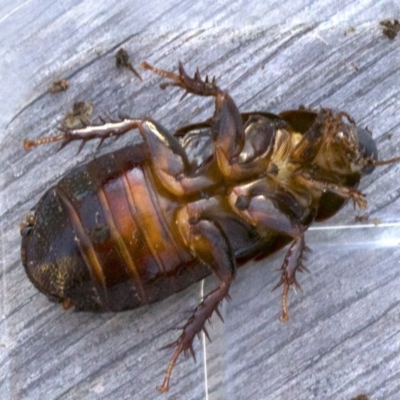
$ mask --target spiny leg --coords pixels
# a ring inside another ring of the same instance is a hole
[[[284,323],[288,320],[287,303],[288,294],[290,286],[300,287],[295,277],[296,271],[302,271],[307,270],[302,263],[304,251],[309,251],[308,247],[305,246],[304,237],[305,228],[302,223],[301,216],[305,211],[298,204],[295,198],[288,193],[283,192],[281,193],[268,186],[267,182],[260,180],[250,185],[236,186],[232,191],[229,197],[229,201],[234,211],[260,231],[281,233],[293,239],[293,241],[286,255],[282,268],[282,275],[280,280],[275,289],[283,284],[282,303],[282,315],[281,319]],[[287,209],[284,213],[276,204],[286,204]],[[313,213],[305,217],[311,220],[313,219]]]
[[[176,348],[168,365],[163,383],[158,389],[162,392],[168,391],[171,374],[177,360],[180,354],[190,352],[194,358],[193,341],[194,337],[203,330],[208,338],[208,334],[204,326],[206,321],[210,319],[214,311],[221,317],[218,307],[222,300],[229,297],[229,288],[235,276],[236,270],[236,261],[227,238],[218,223],[210,219],[193,220],[192,216],[196,211],[188,206],[181,210],[178,217],[181,233],[194,255],[207,265],[220,280],[221,284],[206,296],[200,304],[196,307],[191,316],[187,321],[178,340],[167,346],[169,348]]]
[[[161,84],[160,87],[163,89],[169,86],[177,86],[187,90],[183,96],[184,98],[187,93],[191,93],[202,96],[213,96],[215,97],[222,92],[217,85],[215,76],[210,82],[207,75],[204,81],[202,80],[198,68],[192,79],[188,74],[187,74],[181,62],[179,62],[179,75],[172,72],[154,67],[146,62],[141,63],[142,68],[150,70],[158,75],[171,80],[172,81]]]
[[[133,129],[137,128],[141,121],[140,119],[123,118],[121,121],[111,121],[107,123],[102,119],[103,125],[95,126],[86,126],[81,129],[69,129],[63,126],[59,129],[63,132],[58,135],[31,141],[32,140],[24,140],[24,147],[26,149],[45,144],[61,141],[62,144],[60,149],[73,140],[82,140],[81,146],[80,150],[88,140],[99,138],[101,139],[100,145],[107,137],[117,137]],[[203,96],[212,96],[216,97],[224,93],[219,88],[216,84],[215,77],[210,82],[207,76],[204,82],[201,78],[198,69],[193,78],[189,77],[186,73],[181,63],[179,63],[179,75],[160,69],[154,67],[143,61],[141,67],[148,69],[159,75],[169,79],[172,81],[161,85],[163,89],[168,86],[179,86],[191,93]]]
[[[293,242],[288,251],[285,257],[284,263],[281,268],[282,270],[282,275],[280,280],[273,290],[274,290],[283,284],[282,305],[282,312],[281,321],[286,322],[289,320],[287,303],[288,293],[291,285],[301,290],[301,288],[299,284],[296,279],[295,274],[297,270],[301,272],[307,270],[305,266],[302,264],[303,256],[304,251],[311,251],[305,244],[304,239],[304,235],[302,234],[299,236],[294,238]]]
[[[79,152],[87,141],[95,139],[100,139],[100,146],[106,138],[114,137],[116,138],[134,129],[138,129],[149,150],[151,164],[154,172],[166,189],[177,196],[181,196],[186,195],[206,189],[217,183],[218,177],[214,177],[206,173],[196,174],[196,170],[192,171],[185,150],[177,139],[160,125],[150,119],[137,119],[125,118],[120,121],[105,122],[101,125],[93,126],[87,126],[83,128],[77,129],[62,128],[63,134],[33,141],[25,141],[25,148],[60,141],[62,141],[61,148],[73,141],[81,141]]]
[[[62,127],[63,134],[33,141],[24,141],[24,147],[29,148],[38,145],[61,141],[61,148],[75,140],[81,140],[80,151],[88,140],[99,138],[101,144],[107,137],[118,137],[133,129],[139,128],[141,134],[149,146],[154,169],[168,190],[179,196],[206,189],[221,179],[217,179],[205,176],[207,174],[196,174],[197,171],[190,171],[186,153],[176,138],[149,119],[137,119],[125,118],[120,121],[109,121],[97,126],[86,126],[80,129],[70,129]],[[179,67],[179,75],[153,67],[146,63],[143,63],[144,68],[150,69],[155,73],[172,80],[165,85],[174,85],[179,86],[188,92],[204,96],[214,96],[216,105],[213,117],[209,120],[211,132],[216,132],[213,148],[215,157],[222,175],[231,179],[239,179],[248,175],[252,175],[263,166],[247,163],[245,167],[239,164],[238,157],[243,148],[245,140],[245,135],[242,118],[232,98],[217,86],[214,79],[210,82],[207,77],[204,82],[197,71],[193,78],[189,77],[184,70],[181,63]],[[200,126],[209,126],[207,121]]]
[[[235,103],[230,96],[216,85],[215,78],[210,82],[207,75],[205,81],[202,80],[198,68],[193,78],[187,74],[181,62],[179,64],[179,74],[178,74],[152,66],[144,61],[141,66],[146,69],[150,70],[154,73],[170,80],[170,82],[163,83],[160,87],[164,88],[168,86],[177,86],[185,90],[184,96],[188,93],[204,96],[211,96],[215,97],[215,109],[213,117],[205,123],[199,124],[206,127],[209,122],[212,133],[216,133],[215,140],[213,148],[221,171],[223,175],[231,177],[232,173],[231,163],[238,164],[233,159],[238,156],[243,147],[245,136],[244,129],[241,116]]]
[[[234,180],[240,180],[264,172],[265,168],[264,157],[258,157],[250,162],[240,163],[240,155],[243,149],[245,142],[245,132],[242,117],[234,101],[227,92],[220,89],[215,82],[215,78],[210,82],[207,76],[204,82],[200,76],[199,70],[197,70],[193,78],[188,75],[184,69],[182,63],[179,63],[179,72],[178,74],[152,66],[145,62],[141,66],[171,81],[161,84],[162,89],[168,86],[177,86],[185,90],[184,97],[187,93],[191,93],[202,96],[215,96],[215,110],[212,118],[203,123],[199,124],[200,127],[209,127],[215,136],[213,151],[218,164],[219,169],[224,177]],[[272,123],[267,127],[274,132],[276,128]],[[191,126],[182,128],[184,132],[191,129]],[[268,151],[268,146],[265,146],[264,152]],[[274,119],[279,119],[275,115]],[[272,116],[268,113],[268,117]]]
[[[206,321],[210,319],[214,311],[222,318],[218,309],[219,305],[224,298],[228,296],[228,291],[230,286],[230,282],[228,283],[223,282],[219,287],[207,295],[199,306],[194,311],[192,315],[183,327],[183,332],[178,340],[164,347],[165,348],[175,348],[173,355],[167,367],[164,380],[162,384],[158,389],[161,392],[165,392],[169,390],[169,383],[172,372],[178,358],[182,352],[186,355],[189,351],[195,360],[195,355],[193,347],[193,342],[194,336],[199,334],[203,330],[208,339],[211,340],[204,325]]]
[[[24,140],[24,148],[26,149],[45,144],[61,141],[61,145],[60,150],[72,141],[81,141],[79,152],[87,141],[95,139],[100,139],[99,147],[105,139],[112,137],[117,138],[122,135],[133,129],[137,129],[143,121],[139,119],[124,118],[119,121],[113,121],[107,122],[103,119],[101,119],[102,125],[88,125],[78,129],[71,129],[64,126],[60,126],[61,134],[43,138],[31,141],[32,140]]]

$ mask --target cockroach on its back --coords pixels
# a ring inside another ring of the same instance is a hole
[[[122,135],[137,128],[144,142],[107,154],[71,171],[46,192],[21,225],[23,265],[32,283],[51,300],[80,311],[120,311],[159,301],[201,279],[213,272],[221,282],[194,310],[178,339],[168,347],[175,348],[160,390],[167,391],[172,370],[181,352],[193,354],[192,340],[202,329],[207,334],[204,325],[228,293],[237,267],[253,258],[260,259],[291,242],[282,266],[282,276],[276,287],[283,285],[282,306],[282,321],[288,321],[287,297],[290,286],[298,286],[295,273],[304,269],[303,254],[307,249],[303,235],[312,222],[327,219],[336,213],[349,198],[361,208],[366,208],[365,196],[356,188],[361,177],[372,172],[375,166],[399,160],[378,161],[375,143],[367,130],[358,127],[347,113],[323,109],[317,112],[309,110],[289,110],[277,115],[261,112],[239,113],[234,100],[213,81],[202,80],[198,71],[191,79],[180,64],[179,74],[157,69],[144,62],[141,66],[169,80],[164,86],[178,86],[188,93],[215,98],[215,111],[211,118],[202,123],[185,126],[172,135],[152,119],[123,118],[119,121],[76,129],[65,128],[61,135],[32,141],[25,141],[25,148],[61,140],[63,146],[74,140],[86,141],[97,138],[102,142],[108,137]]]

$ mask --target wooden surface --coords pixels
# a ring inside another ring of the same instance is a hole
[[[223,305],[224,324],[214,317],[209,331],[213,340],[203,353],[202,341],[195,340],[197,362],[181,359],[174,371],[170,393],[161,396],[154,388],[161,383],[171,352],[157,350],[177,337],[178,332],[169,329],[181,325],[187,316],[185,312],[197,304],[202,287],[201,283],[154,306],[119,314],[94,315],[65,312],[36,291],[26,277],[20,259],[19,223],[26,212],[38,201],[42,193],[71,168],[97,155],[95,144],[88,145],[77,157],[75,144],[58,153],[56,144],[27,152],[22,149],[23,138],[32,139],[52,134],[76,100],[93,101],[95,116],[123,112],[135,116],[150,115],[172,130],[181,125],[207,118],[212,111],[212,102],[189,96],[180,103],[178,89],[158,90],[159,79],[145,71],[141,83],[128,71],[115,68],[114,52],[122,46],[128,50],[136,68],[143,59],[163,68],[174,68],[181,59],[190,72],[198,65],[204,73],[217,76],[219,85],[228,89],[242,111],[259,110],[277,112],[304,104],[315,107],[320,105],[348,111],[358,123],[372,130],[382,158],[400,155],[400,36],[391,41],[381,33],[380,19],[400,17],[399,6],[393,1],[296,1],[289,3],[269,1],[227,1],[195,3],[190,1],[120,1],[111,6],[94,1],[2,1],[0,24],[0,75],[2,79],[0,126],[2,161],[0,169],[1,272],[0,307],[0,399],[349,399],[364,392],[374,399],[400,399],[400,179],[400,165],[383,166],[362,182],[361,189],[368,195],[370,222],[356,223],[354,210],[349,205],[327,223],[308,232],[307,241],[313,252],[306,263],[311,273],[300,276],[303,292],[290,294],[290,322],[280,323],[280,291],[270,292],[278,280],[283,251],[262,262],[250,264],[240,270],[231,291],[232,302]],[[48,87],[57,78],[69,78],[71,87],[64,93],[48,94]],[[212,278],[205,281],[205,292],[217,284]],[[132,135],[121,140],[119,146],[138,139]],[[375,228],[372,218],[381,222]],[[105,145],[103,152],[114,147]]]

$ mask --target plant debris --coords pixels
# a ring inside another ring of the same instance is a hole
[[[63,125],[68,128],[77,128],[82,127],[90,123],[93,110],[93,103],[89,101],[79,101],[74,103],[72,111],[67,113],[63,121]]]
[[[129,55],[127,51],[121,47],[115,55],[117,68],[126,68],[133,72],[140,80],[142,80],[141,76],[139,74],[134,68],[129,60]]]
[[[380,25],[384,27],[382,31],[382,33],[386,36],[391,40],[395,39],[400,30],[400,24],[399,20],[396,19],[392,20],[387,19],[380,22]]]
[[[64,91],[66,91],[69,87],[69,81],[66,79],[64,79],[54,80],[49,90],[50,93],[58,93]]]

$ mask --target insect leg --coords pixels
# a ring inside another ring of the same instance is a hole
[[[144,62],[141,67],[148,69],[161,76],[171,80],[161,85],[162,89],[168,86],[176,86],[180,87],[186,91],[183,97],[188,93],[204,96],[211,96],[215,97],[215,109],[213,117],[198,126],[205,127],[209,127],[215,136],[213,150],[220,170],[223,175],[230,179],[242,179],[264,171],[265,167],[264,162],[264,157],[259,157],[251,163],[240,163],[239,158],[245,143],[245,131],[243,123],[243,119],[233,99],[216,85],[215,78],[210,82],[206,76],[205,81],[201,79],[198,69],[193,78],[186,73],[181,63],[179,65],[179,74],[156,68]],[[272,116],[272,121],[282,124],[282,120],[278,117],[271,114],[267,114],[267,119]],[[267,127],[271,132],[265,136],[272,136],[276,128],[272,123]],[[245,114],[244,119],[248,118],[251,114]],[[263,150],[268,151],[268,146]]]
[[[302,289],[296,279],[295,275],[296,271],[304,272],[308,269],[302,264],[303,256],[304,251],[310,251],[308,247],[305,244],[304,238],[304,234],[295,237],[285,257],[283,265],[281,266],[282,274],[281,278],[277,285],[272,289],[274,290],[283,284],[282,303],[282,312],[281,321],[286,322],[289,320],[287,302],[288,293],[290,286],[294,286],[299,289]]]
[[[301,184],[310,189],[319,190],[323,192],[328,192],[333,193],[341,197],[346,200],[350,198],[353,202],[354,208],[357,204],[357,206],[363,209],[367,208],[367,202],[364,194],[358,190],[353,188],[339,185],[327,182],[319,181],[303,175],[297,175],[296,180]]]
[[[140,125],[139,130],[148,147],[153,171],[158,177],[160,181],[167,190],[177,196],[182,196],[203,190],[217,183],[218,177],[213,177],[206,173],[196,173],[190,166],[186,152],[176,137],[172,135],[165,129],[155,122],[150,120],[146,120]]]
[[[212,123],[211,119],[206,120],[206,121],[189,125],[187,125],[177,129],[174,134],[174,136],[178,137],[182,137],[191,132],[197,130],[207,128],[211,128],[212,124]]]
[[[303,253],[308,249],[305,244],[304,237],[305,227],[302,222],[304,218],[311,220],[313,219],[313,214],[300,216],[304,213],[293,197],[287,194],[282,194],[282,199],[276,191],[269,189],[267,185],[262,183],[255,188],[249,188],[245,186],[236,186],[229,197],[229,201],[235,212],[245,219],[259,230],[262,235],[264,231],[268,238],[268,232],[272,231],[281,233],[294,240],[286,254],[282,267],[282,275],[280,280],[275,289],[283,284],[282,305],[282,315],[281,319],[284,323],[289,319],[287,309],[287,299],[290,286],[300,287],[296,279],[296,271],[301,271],[306,270],[303,264]],[[276,205],[280,203],[284,204],[288,207],[284,212]]]
[[[176,137],[172,135],[165,129],[150,119],[137,119],[125,118],[120,121],[114,122],[106,122],[101,125],[91,126],[87,126],[83,128],[75,129],[62,128],[63,133],[59,135],[45,138],[34,141],[24,141],[25,148],[58,141],[62,142],[60,149],[73,141],[81,141],[80,151],[87,141],[95,139],[100,139],[100,146],[105,139],[112,137],[118,137],[128,132],[133,129],[138,129],[149,149],[151,163],[154,171],[166,189],[178,196],[181,196],[205,189],[216,183],[214,179],[206,174],[196,174],[196,170],[192,172],[184,149]]]
[[[185,90],[185,94],[190,93],[202,96],[211,96],[215,97],[215,111],[210,124],[212,129],[216,131],[217,135],[215,142],[215,150],[221,170],[225,176],[231,176],[231,169],[228,164],[233,161],[234,157],[238,156],[243,147],[244,141],[244,129],[241,115],[233,99],[216,85],[215,78],[210,82],[207,76],[203,82],[200,76],[199,70],[197,70],[193,78],[188,75],[184,69],[182,63],[179,63],[179,74],[175,74],[171,72],[154,67],[143,61],[141,66],[171,81],[161,85],[162,89],[168,86],[178,86]]]
[[[215,310],[219,316],[218,306],[225,297],[229,297],[229,289],[236,273],[236,261],[227,238],[219,224],[212,220],[203,218],[195,219],[191,215],[196,213],[196,210],[190,209],[190,205],[180,211],[178,218],[185,241],[193,253],[199,260],[208,265],[213,272],[219,279],[221,283],[218,287],[204,297],[203,301],[196,307],[184,326],[182,333],[177,340],[166,347],[176,349],[168,366],[163,384],[159,389],[162,392],[168,391],[170,377],[175,364],[179,356],[182,352],[186,354],[190,352],[194,358],[193,341],[194,337],[203,330],[208,338],[208,334],[204,326],[206,321],[209,320]]]
[[[87,141],[95,139],[100,139],[99,147],[106,138],[114,137],[118,137],[133,129],[137,129],[143,120],[139,119],[123,118],[121,121],[107,122],[101,125],[86,126],[78,129],[70,129],[62,126],[60,129],[62,133],[58,135],[47,137],[32,141],[24,140],[24,148],[28,149],[32,147],[59,141],[61,141],[61,145],[60,150],[72,141],[81,141],[79,152]]]
[[[232,98],[227,93],[219,92],[215,100],[216,106],[214,115],[211,120],[199,124],[200,128],[211,125],[211,131],[215,133],[213,141],[213,152],[220,171],[223,176],[230,179],[242,179],[246,177],[252,177],[258,173],[264,173],[267,169],[268,158],[264,156],[271,148],[275,132],[279,126],[273,122],[267,124],[264,117],[260,127],[262,146],[258,140],[259,147],[256,151],[264,155],[255,157],[254,161],[240,164],[238,160],[244,145],[245,134],[241,116]],[[196,170],[190,170],[185,151],[177,139],[167,131],[153,121],[147,120],[140,127],[140,132],[149,147],[151,156],[153,169],[168,190],[178,196],[185,195],[208,188],[217,183],[223,177],[210,176],[205,173],[198,174]]]
[[[202,96],[216,96],[220,93],[222,93],[216,83],[215,77],[210,81],[207,75],[203,82],[198,69],[192,78],[187,74],[181,62],[179,62],[179,74],[157,68],[144,61],[141,65],[142,68],[150,70],[156,74],[170,80],[170,82],[167,82],[160,85],[161,88],[164,89],[169,86],[176,86],[180,87],[186,91],[183,97],[185,97],[187,93],[190,93]]]

